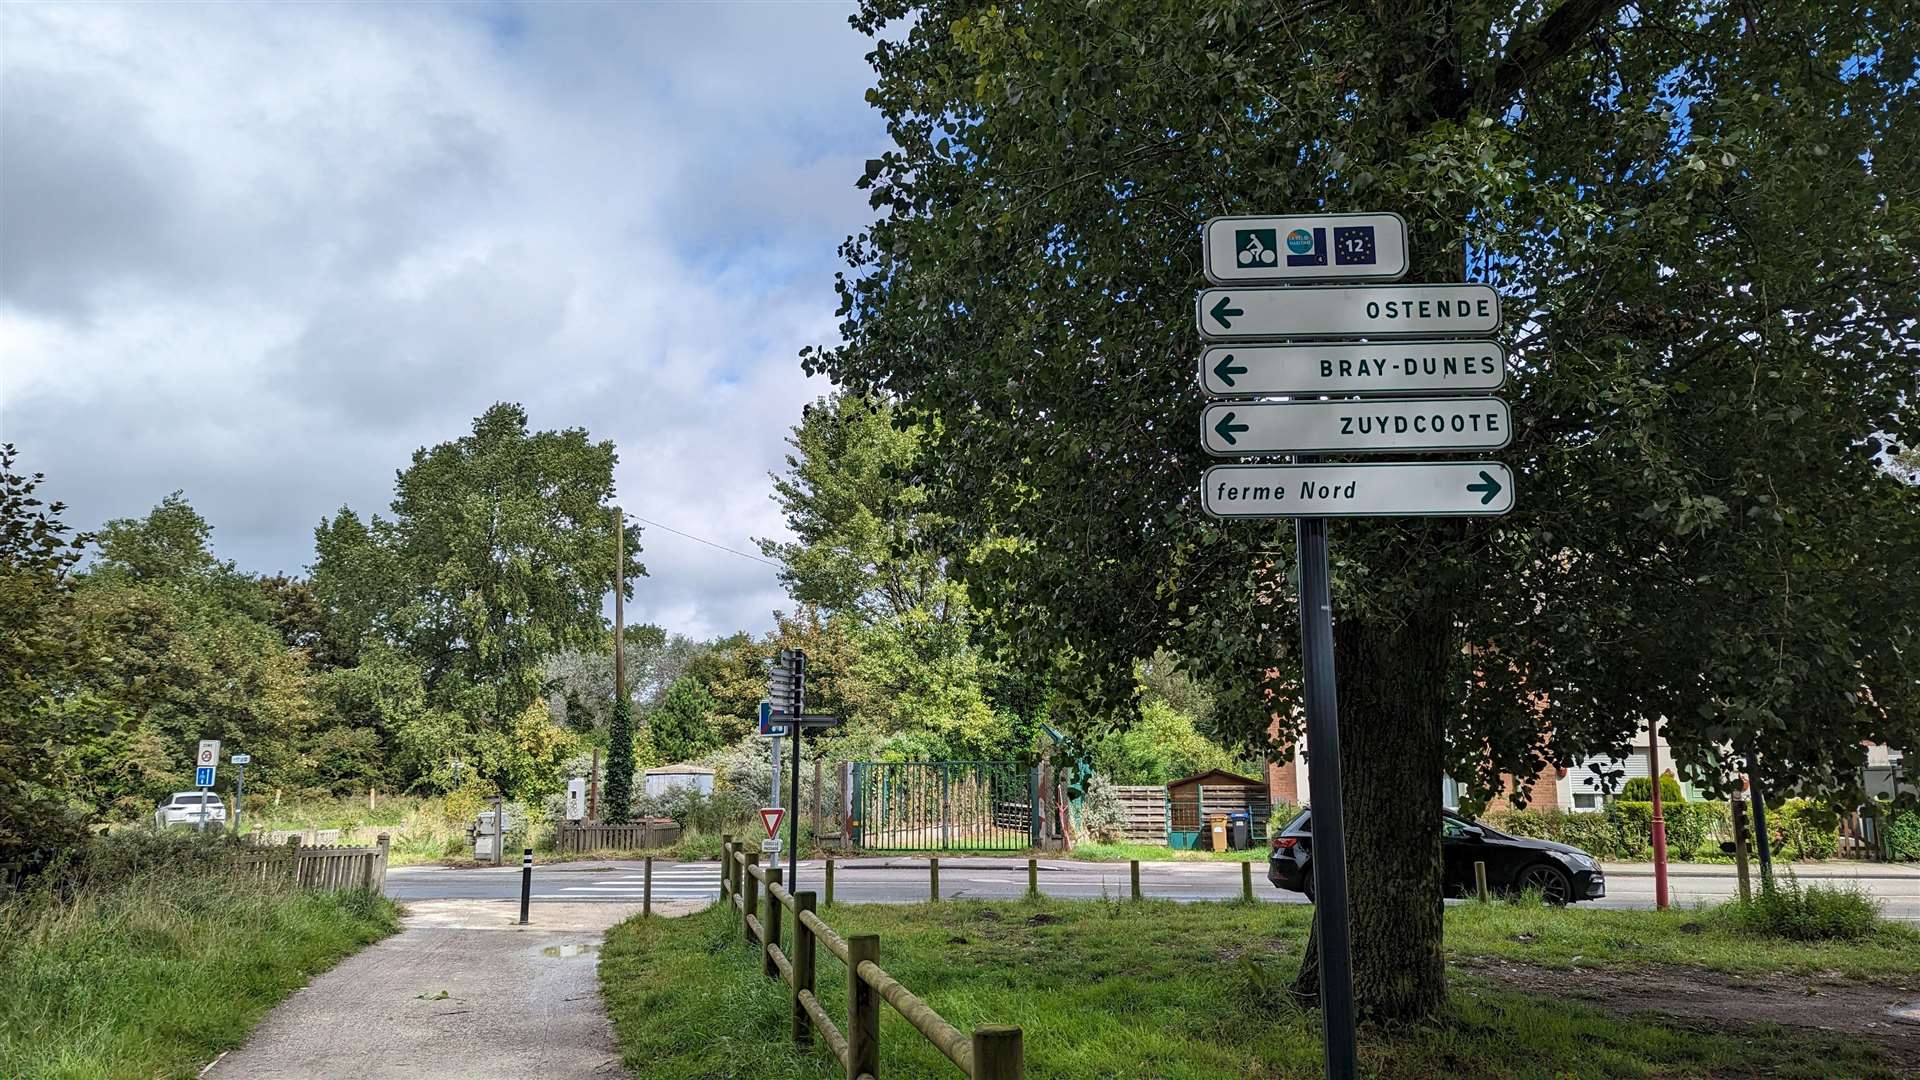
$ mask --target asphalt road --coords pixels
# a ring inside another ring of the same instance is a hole
[[[531,899],[536,903],[598,901],[639,902],[644,885],[641,862],[616,860],[555,863],[535,867]],[[388,871],[386,893],[395,900],[458,899],[518,899],[521,890],[518,866],[495,869],[397,868]],[[875,859],[836,860],[835,900],[849,902],[912,902],[928,899],[928,873],[925,859]],[[1241,894],[1240,864],[1221,862],[1141,863],[1142,892],[1148,897],[1186,901],[1233,899]],[[1828,864],[1801,872],[1803,880],[1846,881],[1881,899],[1886,917],[1920,923],[1920,868],[1867,864]],[[1025,859],[941,859],[941,892],[944,899],[1014,899],[1025,893]],[[1039,869],[1039,889],[1049,897],[1087,899],[1126,897],[1130,883],[1127,864],[1042,860]],[[713,899],[718,893],[719,863],[655,863],[654,901]],[[1674,905],[1685,906],[1728,899],[1737,894],[1737,880],[1731,866],[1675,867],[1669,882]],[[1654,907],[1654,879],[1645,865],[1634,867],[1607,867],[1609,896],[1584,906],[1629,909]],[[1265,881],[1263,864],[1254,864],[1255,898],[1274,903],[1306,903],[1299,894],[1278,890]],[[800,865],[800,888],[823,891],[822,863],[804,860]]]

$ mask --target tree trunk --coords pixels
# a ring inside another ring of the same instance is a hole
[[[1443,769],[1442,736],[1450,700],[1449,679],[1456,639],[1450,616],[1434,604],[1401,621],[1336,619],[1334,637],[1343,778],[1356,1011],[1364,1021],[1416,1020],[1435,1012],[1445,997],[1441,889],[1440,800]],[[1317,920],[1294,992],[1303,999],[1318,1000]]]

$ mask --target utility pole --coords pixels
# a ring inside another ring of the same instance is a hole
[[[1766,795],[1758,774],[1758,757],[1756,753],[1753,763],[1754,772],[1749,774],[1758,858],[1761,875],[1761,885],[1763,893],[1772,891],[1773,885],[1771,841],[1766,822]]]
[[[1661,776],[1658,749],[1658,716],[1649,719],[1648,733],[1649,769],[1651,780],[1651,800],[1652,804],[1651,837],[1653,850],[1656,906],[1661,911],[1669,908],[1666,835],[1661,790]]]
[[[625,701],[624,654],[624,517],[620,508],[616,506],[611,509],[614,517],[616,548],[616,558],[614,572],[615,623],[614,650],[616,702]]]

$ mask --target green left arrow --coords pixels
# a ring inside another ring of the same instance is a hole
[[[1233,423],[1236,414],[1232,412],[1226,412],[1215,425],[1216,434],[1228,445],[1237,445],[1236,433],[1243,433],[1250,430],[1250,425]]]
[[[1227,387],[1232,387],[1236,385],[1233,376],[1246,374],[1249,368],[1235,364],[1235,356],[1231,353],[1226,353],[1212,371],[1220,381]]]
[[[1223,328],[1231,329],[1230,317],[1237,317],[1246,314],[1242,309],[1230,306],[1231,302],[1230,297],[1223,295],[1210,311],[1213,318],[1220,323]]]

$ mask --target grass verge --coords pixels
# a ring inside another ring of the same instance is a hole
[[[0,906],[0,1064],[0,1075],[13,1080],[97,1080],[103,1078],[193,1077],[208,1059],[242,1042],[265,1012],[316,973],[396,929],[396,908],[383,897],[363,892],[311,894],[242,880],[203,867],[198,873],[154,873],[114,883],[84,885],[63,898],[47,892],[29,893]]]
[[[1037,902],[835,907],[826,918],[844,933],[878,932],[883,966],[964,1031],[985,1023],[1017,1023],[1025,1032],[1029,1077],[1303,1078],[1320,1076],[1319,1015],[1294,1008],[1286,992],[1305,942],[1307,909],[1260,905],[1041,901]],[[1509,990],[1471,974],[1455,973],[1450,1003],[1433,1022],[1362,1033],[1362,1070],[1380,1077],[1483,1076],[1535,1077],[1890,1076],[1877,1048],[1823,1034],[1762,1025],[1736,1031],[1646,1016],[1628,1018],[1569,1000]],[[631,920],[609,933],[601,966],[603,987],[628,1066],[657,1078],[790,1076],[823,1079],[838,1075],[828,1051],[790,1046],[785,987],[760,975],[758,957],[744,946],[735,922],[716,908],[686,919]],[[1500,935],[1598,913],[1455,908],[1449,914],[1450,949],[1459,954]],[[946,1076],[952,1067],[890,1009],[882,1009],[882,1074]],[[835,1017],[844,1019],[845,971],[822,949],[818,991]],[[1747,941],[1757,952],[1788,956],[1805,947]],[[1533,915],[1539,922],[1514,923],[1515,911]],[[1723,928],[1702,928],[1701,936],[1733,933]],[[1656,920],[1655,933],[1680,932]]]

